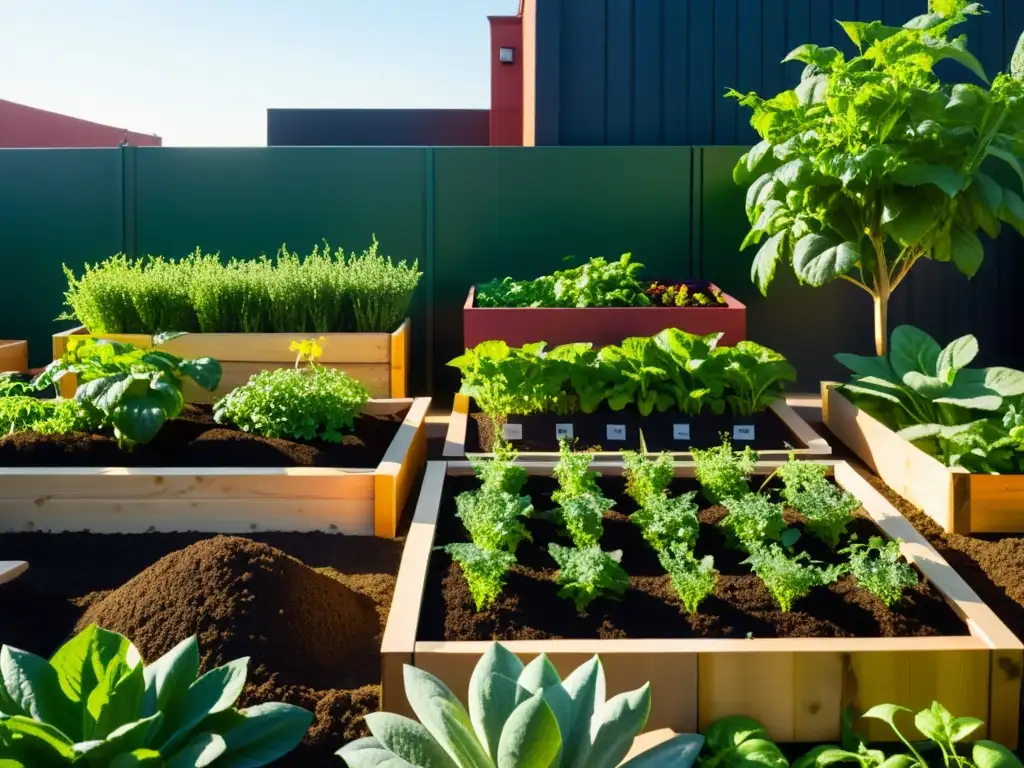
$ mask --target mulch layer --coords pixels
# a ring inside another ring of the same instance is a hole
[[[102,535],[80,533],[54,534],[26,533],[0,536],[0,559],[29,560],[29,571],[0,589],[0,604],[4,605],[0,642],[47,656],[76,631],[92,622],[130,637],[149,663],[192,634],[198,635],[203,671],[240,657],[250,656],[248,680],[239,707],[280,700],[314,711],[315,720],[301,747],[274,765],[311,768],[341,764],[334,754],[346,742],[369,734],[361,718],[380,707],[380,641],[390,605],[403,541],[324,534],[266,534],[243,537],[182,534]]]
[[[167,423],[150,444],[136,446],[130,451],[121,450],[112,436],[104,434],[78,433],[51,435],[23,432],[0,437],[0,466],[35,467],[58,466],[195,467],[325,467],[374,468],[379,464],[405,417],[405,411],[385,416],[361,416],[357,419],[355,431],[338,444],[321,441],[301,441],[267,438],[245,432],[235,427],[215,423],[210,406],[189,404],[179,418]]]
[[[630,586],[622,602],[599,597],[584,614],[577,613],[570,600],[557,596],[557,566],[547,553],[548,542],[570,543],[554,524],[534,518],[527,523],[534,540],[521,543],[517,553],[518,563],[509,574],[505,590],[489,610],[477,613],[460,567],[441,551],[432,554],[419,633],[422,640],[490,640],[582,638],[902,637],[969,634],[966,627],[935,589],[923,581],[890,610],[848,576],[797,601],[789,614],[780,610],[761,579],[740,563],[747,555],[729,547],[715,524],[726,514],[723,508],[712,507],[701,510],[701,530],[696,549],[697,556],[713,555],[720,576],[715,594],[702,603],[696,616],[682,614],[680,601],[654,553],[628,518],[636,504],[625,496],[622,479],[602,478],[598,484],[617,504],[605,519],[602,549],[623,551],[622,565],[630,577]],[[440,545],[469,539],[455,515],[454,495],[480,486],[474,478],[447,478],[436,543]],[[538,510],[551,510],[550,493],[557,487],[551,478],[530,478],[525,490]],[[822,562],[836,562],[836,556],[810,535],[804,534],[795,547]],[[859,517],[848,530],[862,541],[879,532],[869,519]],[[696,489],[693,480],[673,483],[673,494]],[[791,523],[800,527],[799,516],[789,512]]]

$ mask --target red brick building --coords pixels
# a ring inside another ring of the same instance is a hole
[[[133,146],[162,146],[162,140],[159,136],[143,134],[64,115],[0,99],[0,148],[73,148],[116,147],[124,141]]]

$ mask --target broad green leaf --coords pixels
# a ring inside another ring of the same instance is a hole
[[[118,634],[90,625],[58,649],[48,662],[56,671],[62,689],[71,702],[84,702],[115,659],[120,659],[132,666],[141,663],[141,657],[130,641]]]
[[[237,711],[244,719],[222,733],[227,746],[226,754],[216,763],[216,768],[251,768],[270,764],[295,748],[303,739],[313,720],[312,713],[299,707],[282,703],[273,702],[245,708]]]
[[[858,245],[850,242],[837,243],[825,236],[812,234],[799,241],[794,248],[793,261],[794,270],[801,282],[817,287],[823,285],[848,273],[855,268],[860,257]]]
[[[897,730],[895,723],[895,715],[900,712],[911,712],[908,708],[897,705],[889,704],[882,704],[872,707],[861,716],[870,719],[876,719],[885,722],[893,729]]]
[[[456,765],[446,752],[423,725],[411,719],[385,712],[377,712],[366,715],[365,721],[375,739],[389,752],[418,768],[450,768]],[[253,763],[248,765],[263,765],[267,763]]]
[[[810,161],[805,158],[797,158],[786,163],[774,171],[774,178],[779,182],[788,188],[799,187],[805,186],[811,179],[813,175],[813,167]]]
[[[497,750],[502,727],[516,707],[531,695],[515,681],[525,667],[517,657],[498,643],[493,643],[477,664],[471,677],[469,689],[469,709],[471,720],[478,738],[493,760],[497,759]]]
[[[4,645],[0,651],[0,674],[10,701],[19,708],[18,714],[24,714],[38,721],[54,726],[74,741],[78,736],[78,719],[75,707],[62,690],[57,672],[47,661],[33,654]]]
[[[376,738],[370,737],[365,737],[352,742],[339,749],[335,754],[343,759],[348,768],[418,768],[395,755],[382,746]]]
[[[983,374],[985,387],[1003,397],[1009,398],[1024,395],[1024,372],[1014,369],[999,366],[986,369]]]
[[[1020,82],[1024,82],[1024,32],[1018,40],[1011,58],[1010,71],[1013,78]]]
[[[561,740],[557,721],[553,712],[544,699],[542,693],[538,693],[517,707],[508,720],[501,734],[498,751],[497,768],[550,768],[561,750]]]
[[[739,185],[749,184],[754,179],[765,171],[761,169],[766,159],[772,157],[772,144],[766,140],[760,142],[741,157],[734,169],[733,176],[735,183]]]
[[[897,378],[903,380],[908,372],[915,372],[930,376],[936,376],[938,369],[938,362],[942,349],[930,335],[915,326],[901,325],[892,332],[890,340],[889,361]]]
[[[214,733],[198,733],[186,745],[178,750],[167,762],[167,768],[209,768],[221,755],[225,754],[227,747],[223,737]]]
[[[986,72],[978,59],[966,49],[962,37],[951,41],[939,40],[925,36],[921,42],[928,49],[930,54],[936,62],[947,59],[955,61],[962,65],[986,83],[990,82]]]
[[[541,653],[525,666],[517,681],[523,687],[531,693],[535,693],[545,688],[553,686],[560,686],[562,681],[556,669],[546,654]]]
[[[758,288],[762,295],[767,295],[768,288],[774,277],[778,263],[785,255],[788,238],[788,232],[781,232],[771,237],[763,244],[753,260],[751,272],[751,279]]]
[[[18,736],[22,739],[36,741],[47,751],[69,760],[75,757],[74,745],[67,735],[53,725],[20,715],[3,719],[0,723],[7,731]]]
[[[928,233],[935,229],[938,223],[939,212],[933,204],[917,190],[901,190],[897,189],[885,198],[881,221],[884,232],[904,246],[920,242]]]
[[[590,748],[590,728],[592,714],[598,711],[605,702],[606,684],[603,668],[596,655],[571,673],[563,683],[563,687],[573,703],[573,717],[566,727],[559,721],[562,739],[562,754],[560,765],[564,768],[583,768],[586,764]]]
[[[796,89],[796,94],[801,105],[807,107],[823,103],[827,100],[830,86],[828,75],[816,75],[802,81]]]
[[[954,717],[947,731],[951,742],[958,742],[962,741],[978,729],[984,725],[984,721],[977,718],[969,717]]]
[[[95,745],[86,751],[89,765],[106,765],[106,762],[123,753],[143,748],[158,731],[163,717],[162,713],[157,713],[148,717],[124,724],[114,730],[103,740],[94,742]]]
[[[696,761],[704,742],[704,738],[697,734],[683,734],[674,737],[642,753],[622,764],[622,768],[690,768]]]
[[[1024,200],[1012,190],[1004,188],[1002,191],[1002,204],[999,211],[999,218],[1014,227],[1019,233],[1024,234]]]
[[[895,381],[895,374],[887,358],[874,356],[868,357],[845,353],[839,353],[833,356],[840,364],[859,376],[872,376]]]
[[[109,768],[166,768],[166,764],[158,751],[149,749],[139,749],[128,754],[117,757],[110,764]]]
[[[614,696],[595,714],[591,729],[593,735],[588,768],[615,768],[623,760],[636,736],[642,731],[650,712],[651,702],[650,683],[639,689]]]
[[[987,150],[987,155],[1000,159],[1008,165],[1018,176],[1024,184],[1024,169],[1019,158],[1010,151],[996,146],[990,145]]]
[[[961,222],[957,221],[954,225],[951,234],[952,260],[962,274],[970,278],[976,275],[984,258],[984,250],[978,235],[972,230],[964,226]]]
[[[929,709],[925,709],[915,714],[915,726],[920,733],[927,738],[935,742],[943,743],[946,741],[944,725],[940,719],[934,712]]]
[[[1019,758],[1012,752],[1001,744],[987,740],[980,740],[973,745],[972,756],[976,768],[1020,768],[1022,764]]]
[[[476,737],[470,717],[461,703],[442,681],[424,671],[409,665],[404,665],[404,678],[406,695],[410,705],[420,721],[460,768],[488,768],[491,759]]]
[[[140,718],[145,684],[143,666],[140,662],[133,667],[129,667],[126,661],[117,656],[107,668],[86,701],[86,711],[83,722],[83,737],[87,739],[102,739],[125,723],[131,723]]]
[[[971,335],[966,335],[955,340],[945,347],[940,354],[937,364],[938,377],[948,384],[952,384],[956,374],[960,369],[965,368],[975,359],[979,351],[979,346],[976,338]]]
[[[932,28],[943,22],[943,16],[937,13],[926,13],[913,18],[903,25],[904,29],[919,30],[927,30]]]
[[[161,735],[168,734],[159,749],[163,754],[171,753],[185,741],[193,729],[208,716],[224,711],[233,706],[244,686],[247,673],[248,657],[243,657],[211,670],[194,681],[171,716],[167,717]]]
[[[966,189],[970,182],[970,177],[946,165],[931,164],[918,160],[914,160],[893,173],[891,177],[896,184],[911,187],[917,187],[927,185],[933,185],[943,191],[948,197],[952,198]]]
[[[887,39],[901,32],[901,28],[886,26],[877,21],[867,22],[846,22],[840,21],[840,25],[854,44],[863,51],[867,47],[878,41]]]
[[[833,47],[820,47],[814,44],[804,44],[793,50],[783,59],[783,63],[794,61],[799,61],[826,69],[843,58],[843,54],[837,49]]]
[[[198,644],[194,635],[181,642],[154,662],[144,669],[145,691],[143,714],[147,715],[170,709],[172,705],[186,695],[187,691],[198,675],[200,664]]]
[[[877,768],[915,768],[918,764],[917,759],[907,754],[897,754],[885,759]]]

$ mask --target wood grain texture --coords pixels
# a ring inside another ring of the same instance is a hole
[[[28,368],[28,345],[26,340],[12,340],[0,339],[0,372],[25,372]]]
[[[388,361],[390,368],[389,397],[407,397],[407,380],[410,363],[411,344],[410,331],[410,320],[407,319],[390,335]]]
[[[399,518],[411,491],[412,483],[426,459],[426,415],[430,406],[431,398],[415,398],[399,430],[374,474],[375,498],[374,527],[375,535],[392,539],[397,533]]]

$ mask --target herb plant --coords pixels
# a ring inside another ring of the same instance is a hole
[[[841,566],[820,567],[811,563],[807,553],[790,556],[776,543],[766,546],[756,547],[745,561],[762,580],[784,612],[790,612],[795,601],[807,595],[813,587],[827,585],[837,580],[842,574],[843,570]]]
[[[704,450],[692,449],[696,478],[700,484],[703,495],[713,504],[722,504],[726,499],[742,497],[750,492],[749,479],[753,472],[759,457],[748,446],[742,451],[733,451],[728,435],[723,434],[723,444]]]
[[[0,435],[26,431],[42,434],[66,434],[74,432],[90,432],[99,428],[100,420],[95,412],[88,410],[76,400],[65,399],[45,400],[27,395],[0,395]]]
[[[654,460],[649,459],[644,453],[631,451],[622,451],[626,482],[626,492],[638,505],[643,506],[651,497],[663,495],[674,477],[674,460],[671,454],[666,452],[661,454]]]
[[[659,551],[659,561],[670,576],[673,586],[682,602],[684,611],[689,614],[696,614],[700,604],[708,597],[714,594],[718,573],[714,567],[714,558],[709,555],[698,560],[688,546],[676,546]]]
[[[597,545],[603,532],[603,519],[606,512],[613,506],[614,502],[598,493],[586,492],[561,500],[558,512],[558,517],[577,547],[583,548]]]
[[[139,349],[128,343],[100,341],[87,337],[70,337],[64,356],[50,364],[33,384],[39,390],[55,385],[60,378],[69,373],[77,374],[79,383],[75,399],[86,412],[86,423],[111,429],[120,447],[129,449],[135,445],[148,443],[155,437],[166,422],[177,417],[183,410],[185,401],[182,389],[185,378],[190,378],[203,388],[211,392],[217,388],[222,372],[220,364],[211,358],[187,360],[158,349]],[[164,337],[154,337],[156,348],[164,341]],[[62,408],[63,416],[71,413],[69,409]]]
[[[810,533],[822,541],[831,549],[835,550],[853,519],[853,512],[861,506],[860,502],[850,494],[826,480],[819,480],[790,495],[789,504],[806,519],[806,526]]]
[[[764,494],[749,493],[742,496],[728,498],[723,502],[729,512],[718,524],[726,533],[733,546],[737,546],[751,553],[767,542],[780,541],[786,528],[782,505],[773,502]]]
[[[527,474],[525,468],[515,463],[518,454],[512,444],[504,440],[498,440],[494,448],[493,458],[485,459],[470,459],[474,472],[481,481],[481,492],[497,491],[518,495],[527,481]]]
[[[470,535],[475,545],[481,549],[494,551],[499,550],[513,553],[524,538],[529,539],[530,535],[522,520],[532,514],[533,510],[529,497],[498,491],[475,490],[461,493],[456,497],[456,514]]]
[[[555,581],[561,586],[558,595],[572,599],[578,611],[584,612],[589,604],[598,597],[620,599],[628,587],[628,576],[620,565],[621,551],[605,552],[596,546],[584,548],[568,548],[550,542],[548,552],[560,567]]]
[[[828,467],[822,464],[806,461],[797,460],[795,455],[791,453],[787,462],[779,467],[775,472],[782,479],[783,487],[781,493],[783,500],[792,505],[794,496],[801,491],[822,482],[827,482]]]
[[[445,546],[444,551],[456,562],[460,565],[477,610],[482,611],[490,607],[504,589],[507,572],[515,565],[516,559],[514,555],[506,551],[498,549],[483,549],[472,543],[455,543]]]
[[[881,537],[874,536],[869,539],[868,544],[852,543],[840,552],[849,555],[849,568],[858,585],[869,591],[880,599],[889,608],[900,600],[905,590],[918,585],[918,574],[903,558],[900,550],[901,540],[891,540],[884,542]]]
[[[768,99],[753,94],[728,93],[754,112],[751,123],[763,140],[740,159],[733,174],[737,183],[749,186],[745,211],[752,227],[742,247],[763,243],[752,265],[752,279],[765,293],[780,262],[791,263],[799,281],[816,287],[839,278],[864,290],[874,302],[876,352],[885,354],[890,297],[922,258],[951,263],[968,278],[976,275],[984,256],[978,230],[996,238],[1003,222],[1024,233],[1024,199],[982,170],[988,157],[1004,161],[1024,180],[1018,159],[1024,138],[1022,69],[1019,48],[1011,74],[999,74],[988,88],[972,84],[944,84],[932,70],[939,61],[952,58],[988,84],[988,79],[977,59],[967,50],[965,36],[950,38],[951,30],[982,11],[982,4],[968,0],[943,0],[901,27],[859,22],[839,23],[860,54],[848,60],[839,49],[806,43],[785,58],[806,64],[799,86]]]
[[[137,649],[125,638],[92,625],[71,639],[48,660],[6,645],[0,653],[3,674],[0,686],[0,763],[9,768],[56,768],[60,766],[115,768],[134,766],[266,766],[291,751],[302,739],[313,720],[312,712],[284,703],[268,703],[242,709],[234,708],[246,682],[248,659],[238,659],[199,676],[200,658],[196,637],[189,637],[151,665],[145,665]]]
[[[694,500],[695,491],[675,497],[671,497],[661,494],[649,496],[644,504],[631,516],[631,520],[640,527],[644,538],[657,552],[661,553],[675,547],[693,548],[697,540],[700,527],[698,516],[698,508]]]
[[[705,730],[705,749],[699,761],[700,768],[740,768],[758,766],[762,768],[789,768],[789,763],[779,747],[771,738],[762,724],[751,718],[743,716],[731,716],[716,721]]]
[[[232,423],[244,431],[270,438],[287,438],[306,441],[319,440],[340,444],[346,434],[354,431],[356,420],[369,398],[369,394],[362,384],[341,371],[321,366],[317,361],[323,350],[316,339],[291,343],[291,350],[298,353],[295,367],[261,371],[250,378],[249,382],[233,390],[214,405],[214,418],[219,423]]]
[[[566,499],[585,494],[601,495],[601,491],[596,482],[599,474],[589,469],[593,459],[593,455],[588,453],[578,453],[573,451],[568,440],[563,439],[560,443],[559,458],[553,469],[553,473],[559,484],[559,488],[552,495],[552,500],[559,505]]]

